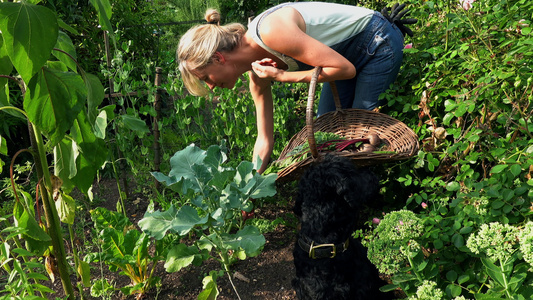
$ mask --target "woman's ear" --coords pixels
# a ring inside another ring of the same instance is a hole
[[[218,51],[214,53],[213,57],[213,61],[219,63],[224,64],[226,61],[224,56],[220,51],[219,53]]]

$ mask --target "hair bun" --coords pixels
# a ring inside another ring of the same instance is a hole
[[[220,14],[217,10],[213,9],[209,9],[206,11],[205,18],[208,24],[214,24],[219,25],[220,23],[220,18],[221,20]]]

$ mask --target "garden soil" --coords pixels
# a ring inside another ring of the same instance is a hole
[[[264,234],[266,241],[263,251],[256,257],[237,262],[231,266],[234,273],[232,277],[233,286],[226,274],[216,280],[219,291],[218,300],[243,300],[258,299],[273,300],[296,299],[296,295],[290,283],[295,276],[292,251],[295,243],[298,224],[297,220],[292,211],[296,191],[295,184],[290,183],[282,185],[278,184],[276,197],[277,203],[267,202],[255,210],[255,217],[272,221],[280,218],[284,220],[283,224],[278,225],[275,230]],[[222,269],[221,263],[211,259],[199,267],[191,266],[174,273],[165,272],[164,261],[159,261],[155,268],[154,275],[162,279],[159,288],[153,288],[141,298],[134,295],[124,295],[118,290],[109,298],[96,298],[91,296],[89,288],[84,288],[81,295],[77,287],[74,288],[77,298],[90,300],[99,299],[137,300],[141,299],[184,300],[195,300],[203,289],[202,280],[211,271],[217,271]],[[91,204],[92,207],[99,206],[115,211],[119,195],[116,180],[106,179],[93,184],[93,192],[96,204]],[[74,239],[78,242],[78,251],[85,255],[90,251],[96,252],[98,249],[89,249],[94,243],[94,237],[91,233],[93,227],[89,212],[85,208],[85,216],[77,216],[79,224],[83,229],[83,237],[78,236]],[[129,278],[116,272],[111,272],[105,264],[93,263],[91,267],[91,280],[105,278],[117,288],[128,286],[130,282]],[[128,195],[128,199],[125,204],[127,213],[133,224],[137,224],[144,214],[150,201],[147,197],[140,193]],[[64,298],[64,292],[57,274],[55,282],[51,286],[57,293],[50,299]],[[373,215],[377,207],[367,207],[371,211],[363,211],[362,215]],[[65,243],[67,255],[72,256],[72,251],[69,243]],[[398,299],[406,296],[400,291],[396,291]],[[71,280],[74,285],[77,281],[75,275],[71,275]],[[73,192],[73,197],[83,199],[83,196]],[[377,201],[376,206],[382,205]],[[130,186],[129,190],[135,189]]]
[[[220,294],[217,299],[222,300],[239,299],[295,299],[295,293],[291,286],[291,281],[295,274],[293,260],[292,251],[296,234],[296,224],[290,225],[278,225],[275,231],[264,234],[266,241],[263,252],[256,257],[237,262],[231,267],[235,274],[232,280],[239,295],[238,297],[226,275],[217,280]],[[164,268],[162,260],[157,264],[154,275],[161,278],[161,284],[159,289],[153,288],[141,299],[171,299],[188,300],[197,299],[198,294],[202,291],[202,279],[213,270],[222,270],[219,262],[212,260],[205,263],[200,267],[192,266],[175,273],[167,273]],[[114,180],[103,180],[93,186],[93,193],[100,203],[96,206],[102,206],[112,210],[116,210],[116,203],[119,198],[119,194]],[[292,211],[293,201],[288,201],[284,206],[268,203],[256,210],[255,217],[274,220],[280,217],[290,222],[295,223]],[[124,287],[131,283],[129,278],[116,272],[111,272],[106,265],[92,264],[91,279],[95,280],[104,277],[116,287]],[[125,205],[128,215],[135,225],[144,214],[150,200],[139,194],[130,196]],[[56,279],[52,286],[57,293],[50,299],[65,296],[58,275]],[[93,238],[90,234],[91,230],[90,216],[86,216],[87,225],[85,231],[85,243],[90,244]],[[75,286],[75,291],[79,299],[102,299],[90,296],[90,291],[87,287],[83,291],[83,298],[79,297],[79,290]],[[118,290],[110,299],[136,299],[136,296],[125,296]],[[71,279],[74,284],[77,280],[73,275]],[[71,255],[69,247],[66,255]]]

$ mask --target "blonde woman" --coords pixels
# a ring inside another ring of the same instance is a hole
[[[205,85],[211,89],[218,87],[231,89],[242,74],[249,71],[249,88],[255,104],[258,131],[253,155],[254,161],[258,156],[263,162],[260,172],[265,169],[270,159],[274,143],[273,132],[273,102],[271,90],[271,81],[293,83],[310,81],[314,66],[322,66],[318,82],[324,82],[319,104],[318,115],[335,109],[333,98],[328,82],[336,81],[343,108],[355,107],[370,110],[380,105],[378,98],[395,80],[402,61],[403,33],[390,19],[375,11],[361,7],[321,2],[297,2],[278,5],[257,16],[246,29],[243,25],[235,23],[221,26],[219,12],[209,9],[205,15],[208,23],[191,28],[180,40],[177,52],[180,71],[187,89],[194,95],[205,95],[208,91]]]

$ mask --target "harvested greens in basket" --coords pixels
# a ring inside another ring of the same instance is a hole
[[[386,146],[381,140],[377,134],[369,134],[368,138],[348,139],[337,134],[328,132],[317,131],[314,136],[316,141],[317,149],[320,152],[338,152],[342,151],[363,152],[373,152],[379,150],[385,150]],[[311,155],[308,140],[304,144],[297,146],[287,154],[284,159],[275,161],[265,170],[265,174],[272,173],[276,173],[294,163],[305,160]]]

